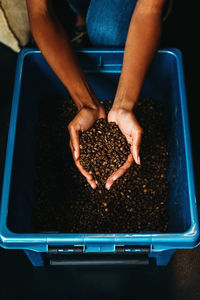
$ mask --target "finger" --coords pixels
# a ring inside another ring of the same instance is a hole
[[[72,149],[71,147],[73,154],[74,152],[74,157],[76,161],[79,157],[80,153],[79,138],[79,133],[78,131],[74,129],[74,127],[69,126],[68,128],[70,136],[70,143],[71,141]]]
[[[130,167],[133,161],[133,157],[130,153],[125,163],[107,179],[105,187],[109,190],[114,182],[115,181],[124,174],[126,170]]]
[[[91,174],[88,174],[90,173],[86,171],[81,164],[79,160],[78,159],[75,163],[77,167],[84,177],[86,177],[87,180],[91,181],[93,178]]]
[[[75,163],[77,167],[81,173],[86,179],[87,181],[94,190],[96,187],[97,186],[95,181],[91,174],[90,174],[84,169],[80,163],[80,161],[78,160],[76,160]]]
[[[142,131],[137,132],[139,133],[134,134],[134,136],[131,147],[131,152],[133,156],[135,162],[139,165],[141,164],[139,153],[140,152],[140,148],[142,137]]]
[[[84,169],[79,160],[80,159],[75,159],[74,155],[73,148],[71,141],[71,139],[69,143],[69,144],[72,151],[72,154],[75,164],[81,173],[87,180],[89,184],[90,184],[92,188],[96,188],[96,183],[91,174],[90,174]]]
[[[90,180],[89,180],[86,178],[87,181],[93,189],[95,189],[97,185],[96,184],[95,180],[94,179]]]

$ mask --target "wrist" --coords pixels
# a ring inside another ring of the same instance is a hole
[[[121,107],[112,107],[108,114],[108,121],[110,122],[114,122],[119,125],[120,121],[124,115],[127,115],[132,114],[132,111]]]
[[[92,101],[86,100],[87,101],[81,100],[83,101],[76,102],[76,105],[79,111],[85,108],[88,108],[92,110],[97,111],[99,110],[99,107],[100,103],[99,105],[96,101]]]
[[[94,104],[96,103],[91,104],[91,105],[87,103],[87,104],[82,105],[81,109],[78,111],[85,110],[89,110],[92,114],[96,116],[97,119],[101,118],[105,118],[106,116],[105,111],[102,105],[98,102],[99,103]]]
[[[95,94],[93,93],[89,93],[86,95],[80,95],[76,96],[73,98],[78,110],[79,111],[84,108],[89,108],[93,110],[98,110],[100,107],[101,106]]]
[[[112,109],[117,110],[121,110],[132,111],[137,101],[137,99],[135,99],[131,96],[127,95],[127,93],[125,92],[117,92],[114,102],[113,101]]]
[[[85,107],[85,108],[98,109],[98,108],[100,104],[95,94],[84,75],[81,69],[79,74],[80,78],[77,80],[72,80],[68,86],[68,90],[75,103],[78,110],[79,111]]]
[[[134,101],[134,102],[130,100],[131,101],[127,101],[124,99],[120,99],[122,100],[114,101],[114,102],[111,109],[116,111],[120,111],[118,112],[123,111],[132,112],[134,107],[136,103],[136,101]]]

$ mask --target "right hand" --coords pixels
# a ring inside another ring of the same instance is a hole
[[[111,122],[115,122],[119,127],[121,131],[125,136],[127,140],[127,141],[130,145],[130,152],[131,152],[128,157],[126,162],[119,169],[109,176],[109,177],[106,182],[106,188],[109,189],[116,180],[123,175],[126,171],[131,165],[133,161],[140,165],[140,158],[139,154],[140,150],[140,147],[143,131],[135,116],[132,111],[132,110],[123,109],[119,108],[115,109],[112,108],[109,113],[108,116],[108,121]]]
[[[96,188],[96,184],[94,179],[81,165],[79,160],[80,152],[79,137],[79,133],[89,129],[90,128],[91,128],[98,119],[107,117],[106,116],[105,111],[101,105],[97,106],[99,107],[93,108],[89,107],[85,107],[81,108],[81,109],[73,120],[69,123],[68,128],[70,136],[70,146],[75,164],[84,177],[85,176],[88,182],[94,190]]]

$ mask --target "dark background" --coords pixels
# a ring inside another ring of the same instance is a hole
[[[132,268],[90,268],[85,269],[71,268],[33,268],[24,253],[18,250],[8,250],[0,249],[0,299],[70,299],[136,299],[179,299],[200,299],[200,247],[189,250],[178,250],[167,267],[141,268],[136,269]],[[197,33],[198,23],[198,19],[195,15],[195,11],[198,11],[197,4],[193,3],[199,1],[193,1],[175,0],[171,14],[163,27],[163,31],[160,48],[167,47],[174,47],[178,48],[182,51],[183,57],[190,123],[197,196],[197,203],[200,201],[199,194],[199,156],[200,144],[198,135],[198,131],[200,122],[198,108],[198,68]],[[17,54],[6,47],[0,44],[0,163],[0,185],[2,182],[2,178],[8,130]],[[58,1],[57,11],[61,16],[64,23],[69,24],[74,21],[73,14],[68,14],[68,17],[63,17],[62,1]],[[69,13],[68,8],[65,13]]]

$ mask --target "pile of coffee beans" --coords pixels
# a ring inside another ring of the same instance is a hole
[[[166,232],[168,227],[168,216],[166,210],[168,191],[168,185],[166,174],[168,159],[168,154],[166,145],[163,106],[155,100],[145,98],[139,100],[134,112],[144,132],[140,152],[141,165],[133,164],[112,186],[110,190],[106,190],[104,186],[105,178],[109,173],[106,168],[113,171],[125,161],[130,151],[127,143],[116,125],[107,123],[104,119],[97,121],[93,128],[81,135],[81,162],[87,170],[91,172],[100,183],[94,191],[76,167],[74,163],[69,145],[69,136],[67,128],[68,123],[73,119],[77,112],[76,107],[70,97],[55,99],[45,99],[40,102],[37,134],[35,196],[36,202],[33,220],[34,227],[36,232],[47,231],[54,231],[76,233],[133,233],[141,231],[153,231]],[[102,101],[107,113],[111,107],[112,101]],[[106,132],[115,132],[117,139],[113,141],[107,136]],[[116,153],[113,156],[109,154],[109,143]],[[103,161],[109,161],[109,166],[102,167]],[[98,170],[104,170],[104,175],[99,177]],[[98,151],[94,149],[95,145],[102,150]],[[105,127],[103,134],[97,133]],[[95,161],[100,166],[95,168]],[[97,159],[97,153],[101,156]],[[118,161],[114,161],[116,156]],[[95,129],[96,135],[92,130]],[[119,149],[123,147],[123,151]]]
[[[130,148],[125,137],[121,132],[117,124],[113,122],[109,122],[105,119],[100,119],[96,121],[93,127],[86,131],[81,134],[80,139],[80,162],[84,169],[92,175],[95,180],[97,184],[105,185],[106,181],[111,174],[122,166],[126,162],[127,158],[130,153]]]

